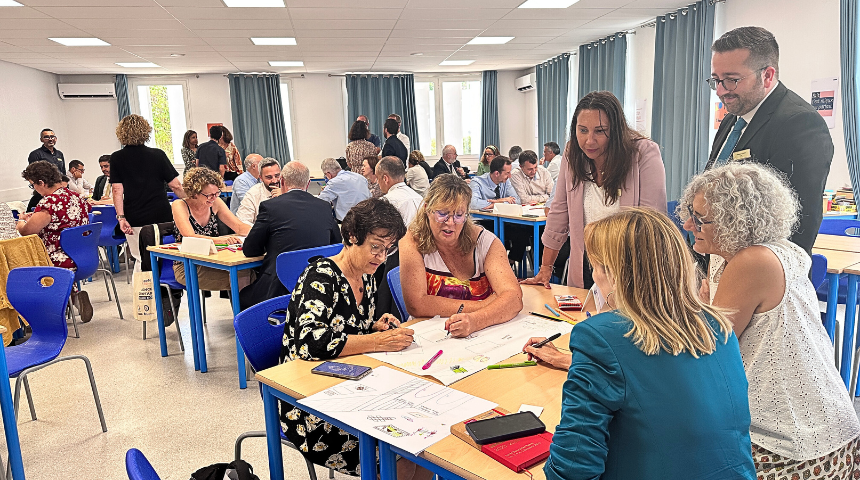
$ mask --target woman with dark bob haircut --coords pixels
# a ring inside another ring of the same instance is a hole
[[[376,352],[401,351],[412,343],[413,330],[399,327],[397,318],[387,313],[376,318],[375,298],[377,287],[373,275],[407,231],[398,209],[384,200],[371,198],[356,204],[344,217],[341,227],[344,247],[340,253],[329,258],[317,257],[312,259],[295,286],[287,312],[281,363],[299,358],[310,361],[335,359],[339,357]],[[281,420],[287,437],[310,462],[350,475],[359,476],[359,451],[357,438],[287,403],[281,403]],[[402,459],[398,464],[398,479],[431,478],[433,474]]]
[[[369,133],[367,125],[362,121],[355,121],[349,131],[349,141],[345,151],[345,157],[350,170],[361,175],[363,163],[365,157],[378,154],[379,150],[375,145],[367,140]]]

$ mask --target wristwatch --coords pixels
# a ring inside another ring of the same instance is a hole
[[[116,215],[117,220],[125,219],[125,215]]]

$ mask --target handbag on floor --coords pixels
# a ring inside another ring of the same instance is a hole
[[[259,480],[259,477],[254,474],[251,465],[242,460],[237,460],[230,463],[218,463],[201,468],[192,474],[191,480]]]
[[[143,271],[136,266],[133,272],[133,306],[134,318],[140,321],[156,320],[157,313],[154,295],[153,275],[151,271]],[[160,246],[161,242],[157,225],[154,225],[155,233],[155,244]]]

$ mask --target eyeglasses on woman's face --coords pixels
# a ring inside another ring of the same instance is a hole
[[[701,218],[694,214],[692,204],[688,204],[687,206],[690,217],[694,223],[694,227],[697,232],[702,232],[702,226],[706,224],[712,224],[712,221],[706,221],[701,219]]]
[[[463,224],[466,220],[468,212],[456,213],[448,211],[434,210],[433,212],[434,218],[437,223],[446,223],[449,219],[453,219],[455,224]]]
[[[209,194],[199,193],[208,201],[213,201],[221,195],[221,192],[219,188],[218,192],[213,193]]]
[[[371,242],[370,245],[370,254],[374,256],[378,256],[383,253],[386,258],[398,250],[398,246],[396,240],[390,244],[388,246]]]

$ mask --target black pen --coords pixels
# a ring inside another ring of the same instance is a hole
[[[463,309],[464,311],[465,304],[461,304],[461,305],[458,310],[457,313],[458,314],[462,313]],[[448,331],[446,335],[446,339],[450,334],[450,331]]]
[[[533,348],[540,348],[546,344],[560,337],[562,335],[559,333],[557,333],[536,344],[532,345]]]

